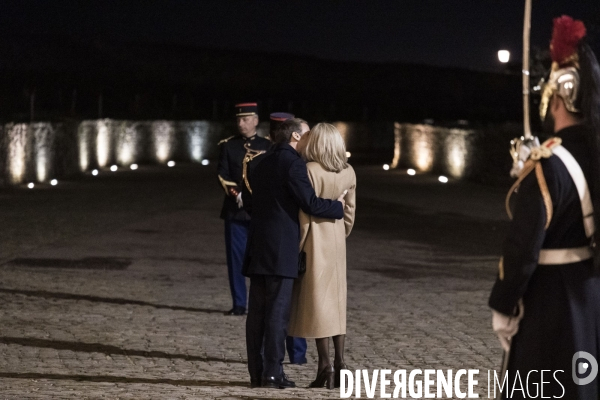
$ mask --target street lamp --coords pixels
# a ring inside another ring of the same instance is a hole
[[[508,63],[510,59],[510,52],[507,50],[499,50],[498,53],[498,60],[502,63]]]

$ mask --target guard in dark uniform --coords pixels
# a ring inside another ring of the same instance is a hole
[[[600,68],[590,47],[584,43],[585,29],[582,22],[564,16],[555,20],[551,49],[553,64],[549,79],[544,83],[540,114],[553,137],[538,147],[534,147],[507,199],[512,221],[499,266],[499,273],[489,299],[493,315],[492,323],[507,357],[507,377],[503,399],[539,398],[600,399],[600,390],[597,361],[600,357],[600,260],[597,243],[599,235],[596,231],[600,225]]]
[[[252,202],[252,190],[249,182],[249,178],[252,174],[254,170],[267,153],[248,153],[245,158],[243,164],[244,185],[242,188],[244,207],[249,214],[251,214]],[[307,342],[305,338],[301,338],[288,336],[286,339],[286,348],[289,358],[290,364],[305,364],[307,361],[306,356],[307,346]],[[284,121],[294,118],[293,114],[282,112],[270,113],[270,123],[269,136],[273,142],[275,139],[275,133],[279,127]],[[303,123],[302,135],[309,130],[308,123]]]
[[[233,303],[233,308],[225,314],[232,315],[244,315],[247,307],[247,292],[245,278],[242,273],[243,258],[246,247],[250,218],[249,214],[244,210],[241,195],[241,190],[243,183],[243,161],[248,153],[253,154],[267,151],[271,144],[269,140],[257,136],[256,129],[258,124],[257,103],[243,103],[235,105],[239,134],[223,140],[219,142],[220,152],[218,171],[218,178],[225,192],[225,196],[220,217],[225,220],[225,232],[226,254],[230,287]]]

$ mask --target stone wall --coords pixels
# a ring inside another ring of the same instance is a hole
[[[442,174],[457,179],[466,179],[484,182],[494,182],[506,178],[512,162],[509,153],[509,143],[511,139],[522,134],[521,124],[508,124],[481,126],[475,128],[457,127],[442,127],[423,124],[408,124],[394,123],[394,156],[391,164],[391,168],[412,168],[418,172]]]
[[[0,127],[0,185],[18,185],[30,182],[43,182],[113,165],[126,166],[133,164],[165,164],[169,161],[196,162],[218,158],[218,141],[237,132],[234,124],[205,121],[133,121],[102,119],[68,123],[7,124]],[[474,129],[441,127],[423,124],[379,123],[333,122],[345,139],[353,163],[391,163],[391,168],[411,168],[424,173],[441,173],[457,179],[487,180],[507,175],[510,165],[508,143],[511,138],[520,134],[520,127],[514,124],[488,126]],[[259,124],[259,135],[266,136],[268,132],[268,121]]]

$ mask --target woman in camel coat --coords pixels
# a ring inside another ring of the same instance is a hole
[[[331,124],[319,123],[311,131],[304,135],[298,147],[300,152],[307,161],[308,174],[317,196],[324,198],[335,199],[346,190],[344,220],[335,220],[313,217],[301,212],[299,217],[301,233],[300,250],[306,252],[306,273],[295,281],[292,302],[292,307],[288,335],[316,339],[319,361],[317,377],[310,387],[330,387],[339,386],[339,370],[348,368],[344,362],[344,346],[346,330],[346,302],[347,296],[346,273],[346,238],[350,233],[354,224],[356,177],[353,168],[348,164],[344,142],[338,130]],[[332,367],[329,356],[329,337],[333,338],[335,350],[335,361]]]

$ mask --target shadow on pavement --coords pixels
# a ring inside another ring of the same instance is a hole
[[[478,218],[454,213],[425,213],[420,209],[404,205],[368,198],[359,203],[360,213],[356,220],[355,229],[369,232],[371,234],[388,239],[399,239],[440,246],[448,249],[455,253],[469,255],[500,255],[502,244],[509,226],[509,221],[502,221]]]
[[[439,267],[433,267],[429,265],[419,264],[413,264],[399,263],[391,267],[367,268],[360,268],[359,270],[378,273],[385,277],[389,278],[405,280],[434,277],[442,279],[447,278],[459,278],[472,280],[474,279],[489,280],[493,280],[497,273],[495,269],[493,270],[478,268],[467,268],[463,266],[459,266],[447,265]]]
[[[0,293],[18,294],[33,297],[37,297],[49,299],[84,300],[83,301],[124,305],[133,305],[146,306],[161,309],[168,309],[178,311],[184,311],[215,314],[223,314],[224,310],[222,310],[177,306],[156,304],[138,300],[113,298],[109,298],[87,295],[72,294],[66,293],[41,291],[37,291],[13,289],[0,288]]]
[[[32,373],[16,373],[0,372],[0,378],[25,379],[39,379],[62,380],[71,380],[83,382],[114,383],[125,383],[158,384],[167,384],[177,386],[224,387],[236,386],[239,387],[248,387],[250,382],[232,381],[234,382],[222,381],[196,380],[156,379],[131,377],[111,376],[81,375],[54,374]]]
[[[15,258],[2,265],[8,266],[42,268],[55,268],[78,269],[111,270],[124,270],[133,262],[128,259],[109,257],[87,257],[80,259],[39,258]]]
[[[140,357],[170,359],[181,359],[187,361],[212,362],[236,363],[247,364],[245,360],[230,360],[222,358],[212,357],[195,356],[183,354],[171,354],[159,351],[149,351],[122,349],[116,346],[93,343],[87,343],[66,341],[50,340],[34,338],[0,337],[0,343],[10,345],[12,344],[31,347],[48,348],[58,350],[68,350],[76,352],[101,353],[108,355],[138,356]]]

